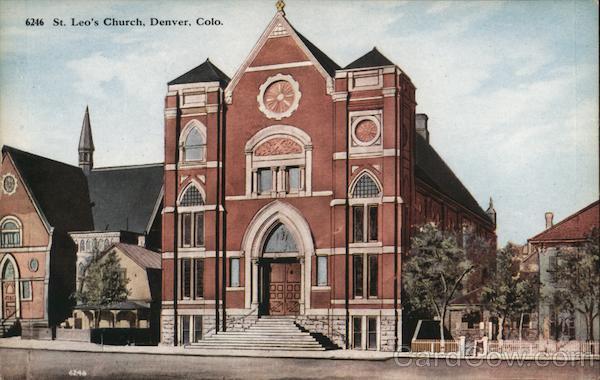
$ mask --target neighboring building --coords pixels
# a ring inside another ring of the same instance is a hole
[[[280,9],[232,80],[208,60],[169,83],[165,103],[165,190],[163,216],[163,284],[162,343],[167,344],[187,344],[201,339],[225,319],[232,330],[264,315],[285,315],[312,332],[321,333],[340,346],[348,344],[356,349],[393,350],[399,342],[402,322],[400,291],[402,258],[408,251],[412,227],[427,221],[435,221],[444,228],[470,232],[495,243],[495,210],[484,211],[428,142],[427,116],[415,114],[415,89],[408,75],[375,48],[343,69],[291,26]]]
[[[600,228],[600,202],[596,201],[556,224],[553,223],[553,214],[549,212],[545,214],[546,222],[546,230],[528,240],[528,253],[535,258],[529,258],[526,262],[538,263],[541,288],[541,298],[539,310],[539,323],[538,328],[541,338],[547,339],[566,340],[576,339],[581,340],[587,340],[585,317],[579,313],[572,314],[554,310],[546,299],[552,292],[556,284],[553,274],[553,268],[558,260],[557,253],[560,248],[576,248],[582,245],[593,228]],[[594,321],[594,340],[598,340],[600,336],[600,318],[596,317]]]
[[[136,245],[121,243],[116,243],[101,253],[103,261],[109,253],[115,252],[123,272],[123,276],[129,280],[127,287],[129,294],[126,300],[102,309],[98,323],[98,327],[135,328],[147,328],[152,330],[152,335],[158,338],[160,317],[161,277],[161,254]],[[76,329],[87,329],[95,327],[98,314],[95,305],[77,305],[71,322]]]
[[[48,327],[57,324],[70,314],[71,301],[69,297],[75,289],[75,258],[76,246],[68,235],[69,231],[87,230],[94,229],[86,178],[80,168],[31,154],[5,145],[2,150],[0,205],[0,271],[2,286],[0,292],[0,327],[7,327],[19,319],[24,329],[30,327]]]
[[[73,302],[70,296],[75,290],[78,274],[92,254],[100,251],[117,242],[139,243],[149,249],[160,250],[163,164],[93,168],[93,144],[89,114],[86,108],[79,144],[79,168],[6,146],[2,147],[2,167],[0,173],[2,188],[0,195],[0,278],[2,282],[0,316],[0,328],[4,328],[19,319],[23,327],[54,327],[71,314]]]

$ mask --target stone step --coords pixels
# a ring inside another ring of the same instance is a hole
[[[205,340],[210,341],[245,341],[262,342],[266,341],[289,342],[296,342],[311,343],[316,341],[311,337],[288,337],[258,336],[252,337],[239,335],[241,336],[222,336],[216,337],[214,336],[206,337]]]
[[[234,336],[239,337],[243,336],[254,337],[284,337],[290,339],[296,339],[300,337],[305,337],[303,336],[311,337],[305,333],[300,332],[292,333],[288,333],[282,334],[280,333],[266,332],[246,331],[244,332],[224,332],[226,333],[221,332],[217,334],[213,334],[210,336]]]
[[[196,343],[193,345],[202,345],[206,347],[219,348],[228,348],[239,347],[276,349],[283,350],[291,348],[302,348],[306,349],[317,348],[323,348],[322,346],[315,342],[315,344],[285,344],[273,342],[262,344],[258,344],[251,342],[210,342],[206,341],[202,343]]]
[[[282,350],[291,351],[323,351],[326,349],[321,346],[312,348],[296,347],[257,347],[249,346],[239,345],[237,346],[223,347],[223,349],[232,350],[250,350],[273,351],[284,351]],[[212,350],[220,348],[220,347],[217,348],[213,346],[207,346],[200,344],[194,344],[185,347],[195,349],[193,348],[200,349],[210,349]]]

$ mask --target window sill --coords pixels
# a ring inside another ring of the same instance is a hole
[[[357,242],[353,243],[350,243],[349,246],[351,248],[364,248],[381,247],[383,246],[382,242]]]
[[[327,291],[331,290],[331,286],[327,285],[322,285],[318,286],[312,286],[311,289],[313,291]]]
[[[241,286],[237,286],[239,287],[226,287],[226,291],[241,291],[245,290],[245,287]]]

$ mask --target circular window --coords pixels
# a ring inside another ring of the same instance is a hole
[[[291,115],[297,109],[301,95],[299,88],[299,84],[289,75],[278,74],[269,78],[259,87],[259,94],[257,98],[260,111],[264,113],[267,117],[280,120]]]
[[[354,123],[354,128],[353,126],[352,132],[354,140],[357,145],[366,146],[372,145],[374,143],[379,139],[380,133],[380,129],[378,120],[374,117],[361,118],[361,119]]]
[[[39,268],[39,263],[37,259],[33,258],[29,261],[29,269],[33,272],[37,272]]]
[[[16,190],[16,178],[11,174],[7,174],[3,177],[2,184],[3,192],[9,195],[13,194]]]
[[[288,111],[293,103],[295,97],[295,93],[290,83],[284,80],[280,80],[269,85],[266,90],[263,97],[263,101],[267,109],[268,109],[274,113],[280,114]]]

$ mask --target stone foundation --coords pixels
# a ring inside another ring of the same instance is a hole
[[[300,315],[295,317],[295,321],[297,325],[311,333],[321,334],[339,348],[345,348],[346,336],[346,325],[345,316],[323,315]],[[379,329],[380,351],[393,351],[395,343],[395,325],[393,316],[379,316]],[[238,315],[227,317],[227,331],[234,331],[238,332],[247,330],[257,322],[259,316],[253,315],[247,315],[243,316]],[[173,315],[163,315],[161,318],[161,345],[173,345],[174,319]],[[204,315],[202,320],[203,322],[203,336],[209,336],[215,334],[215,317],[210,315]],[[399,321],[398,327],[401,329],[401,325]],[[399,345],[401,340],[399,336]]]
[[[345,316],[311,315],[304,315],[295,317],[296,323],[310,332],[321,334],[329,338],[329,340],[340,348],[345,348]]]

